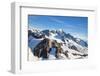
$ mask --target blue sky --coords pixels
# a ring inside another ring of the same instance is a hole
[[[75,36],[76,37],[86,40],[87,40],[88,30],[88,17],[82,17],[68,16],[50,16],[36,15],[29,15],[28,18],[28,25],[34,28],[40,29],[41,30],[48,29],[53,30],[62,29],[67,33],[69,33]]]

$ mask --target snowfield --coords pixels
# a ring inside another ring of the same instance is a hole
[[[37,39],[31,36],[29,36],[28,41],[28,46],[32,49],[34,49],[35,46],[43,40],[44,39]]]

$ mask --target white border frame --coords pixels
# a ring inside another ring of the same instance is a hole
[[[47,68],[48,70],[46,71],[50,71],[54,69],[54,70],[62,68],[60,69],[63,70],[64,70],[68,68],[77,67],[87,67],[91,65],[94,65],[95,64],[93,60],[96,58],[93,59],[91,58],[87,60],[77,60],[77,62],[75,61],[71,61],[71,60],[67,62],[67,66],[68,65],[71,65],[69,64],[73,62],[75,62],[73,63],[77,65],[75,65],[71,64],[72,66],[70,67],[71,66],[63,67],[59,67],[57,66],[54,68],[51,67],[52,65],[45,64],[47,65],[50,66],[45,69],[41,70],[37,69],[38,70],[31,69],[33,68],[37,66],[38,66],[42,67],[40,66],[42,65],[46,62],[42,62],[42,64],[41,61],[38,65],[37,61],[33,66],[31,64],[30,68],[27,69],[29,70],[26,70],[22,68],[23,64],[22,63],[22,59],[21,57],[22,53],[21,48],[22,50],[21,43],[22,45],[21,41],[22,43],[21,38],[21,28],[22,30],[21,25],[22,25],[21,21],[22,23],[21,14],[22,10],[20,9],[24,8],[28,8],[26,7],[33,8],[37,8],[42,9],[42,8],[50,10],[49,9],[53,10],[52,9],[60,10],[58,9],[63,10],[69,10],[76,11],[76,10],[80,12],[85,11],[93,12],[93,16],[95,19],[93,22],[95,25],[96,23],[96,10],[97,9],[89,7],[87,8],[88,7],[83,7],[69,6],[61,4],[60,5],[58,4],[59,5],[55,4],[51,5],[52,4],[46,4],[30,3],[14,3],[16,2],[12,3],[11,8],[12,8],[11,13],[11,26],[12,24],[11,29],[12,30],[11,35],[12,40],[11,47],[12,47],[11,50],[11,70],[13,73],[17,73],[28,72],[26,71],[31,72],[29,71],[34,72],[38,72],[43,71],[45,72]],[[97,39],[94,37],[93,36],[96,36],[96,26],[93,25],[92,27],[90,26],[87,28],[92,28],[88,30],[89,34],[93,33],[94,34],[90,35],[89,40],[92,36],[94,38],[91,39]],[[56,62],[60,62],[61,66],[62,64],[65,65],[66,65],[65,62],[67,61],[58,61]],[[93,43],[96,44],[95,41],[90,42],[92,41],[90,40],[89,42],[90,44]],[[50,63],[48,64],[52,64],[51,61],[47,61]],[[95,53],[93,52],[90,54],[92,55]],[[90,45],[91,48],[94,45]],[[91,49],[95,49],[94,47]],[[55,61],[54,64],[55,65],[56,65]],[[91,29],[91,33],[90,31]],[[83,64],[80,64],[81,63]],[[31,71],[32,70],[34,71]]]

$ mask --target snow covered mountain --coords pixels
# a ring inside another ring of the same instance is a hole
[[[71,34],[68,33],[67,35],[64,31],[60,29],[60,30],[51,30],[51,31],[50,30],[44,30],[42,32],[43,34],[48,36],[51,37],[51,36],[54,36],[55,38],[57,38],[57,39],[61,39],[63,42],[65,42],[65,40],[71,40],[84,47],[87,47],[88,45],[87,42],[85,42],[85,41],[79,38],[76,38],[71,35]],[[54,35],[55,35],[55,36]]]
[[[79,38],[76,38],[69,33],[65,33],[62,29],[58,30],[42,30],[42,31],[35,29],[29,29],[28,32],[28,44],[30,49],[31,47],[33,53],[34,48],[39,47],[38,45],[42,45],[41,41],[42,43],[44,39],[48,39],[52,41],[56,41],[57,44],[61,44],[60,47],[61,47],[63,51],[63,55],[66,55],[67,54],[66,60],[67,59],[76,59],[87,58],[88,54],[88,46],[87,42],[86,42],[83,40]],[[62,57],[65,58],[64,56]]]

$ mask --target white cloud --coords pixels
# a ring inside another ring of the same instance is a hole
[[[64,21],[57,19],[53,17],[49,17],[49,19],[55,22],[63,24],[64,22]]]

